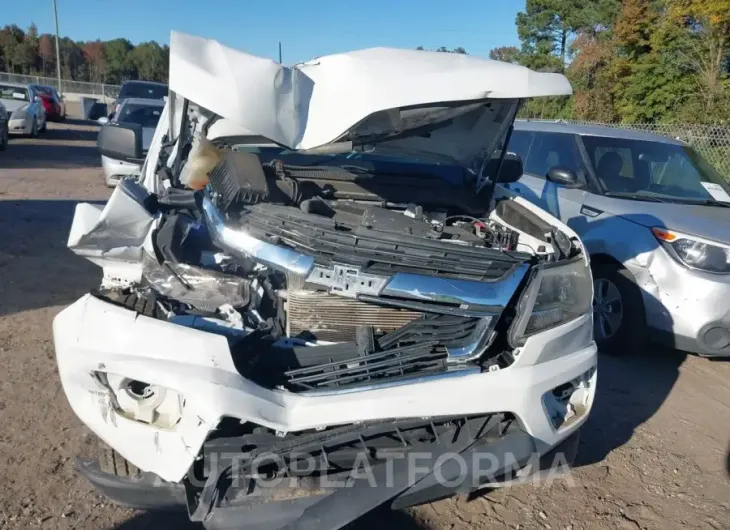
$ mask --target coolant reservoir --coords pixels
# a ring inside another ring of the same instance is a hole
[[[181,172],[180,181],[185,186],[194,190],[199,190],[204,188],[208,184],[210,171],[219,163],[221,156],[219,151],[214,144],[204,137],[196,136],[194,141],[186,163]]]

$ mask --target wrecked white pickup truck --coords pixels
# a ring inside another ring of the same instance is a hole
[[[103,441],[99,460],[78,459],[78,470],[115,502],[144,509],[182,508],[208,528],[338,528],[378,506],[404,507],[536,475],[556,461],[573,462],[580,428],[590,412],[596,385],[596,348],[592,336],[592,281],[586,253],[577,235],[554,218],[496,184],[520,178],[521,160],[503,151],[520,104],[528,98],[571,93],[565,77],[456,54],[378,48],[329,56],[291,67],[229,49],[213,41],[173,33],[171,42],[170,93],[138,181],[123,180],[105,206],[79,204],[69,238],[69,248],[104,268],[101,286],[58,314],[53,324],[59,374],[73,411]],[[132,124],[117,124],[99,136],[99,150],[118,159],[139,159],[141,131]]]

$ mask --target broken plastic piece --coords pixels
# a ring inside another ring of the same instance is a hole
[[[249,304],[250,299],[249,282],[241,278],[181,263],[166,262],[162,265],[158,264],[153,258],[145,254],[143,260],[143,278],[158,292],[164,296],[175,299],[203,311],[214,312],[221,306],[228,304],[233,307],[243,307]]]

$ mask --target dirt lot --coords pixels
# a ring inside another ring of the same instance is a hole
[[[51,324],[55,314],[98,283],[101,271],[64,248],[73,210],[78,201],[104,201],[110,193],[103,185],[94,145],[95,127],[72,121],[63,125],[50,124],[48,133],[38,140],[12,138],[8,151],[0,154],[0,410],[0,529],[54,528],[67,529],[192,529],[185,516],[138,513],[113,506],[77,477],[72,466],[75,454],[93,452],[94,440],[69,409],[55,369]],[[471,500],[462,497],[399,513],[377,513],[356,524],[355,528],[444,529],[473,528],[543,528],[547,529],[730,528],[730,483],[726,469],[730,436],[730,363],[710,361],[672,351],[648,349],[623,358],[601,358],[598,397],[591,417],[583,430],[577,465],[570,478],[547,486],[524,485]]]

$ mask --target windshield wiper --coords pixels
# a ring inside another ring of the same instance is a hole
[[[604,196],[615,198],[627,199],[632,200],[653,202],[657,202],[662,203],[667,201],[651,195],[644,195],[637,192],[633,193],[629,192],[614,192],[608,191],[604,192]]]
[[[712,199],[702,199],[696,200],[688,199],[682,203],[694,205],[698,205],[719,207],[730,208],[730,203],[719,201]]]

